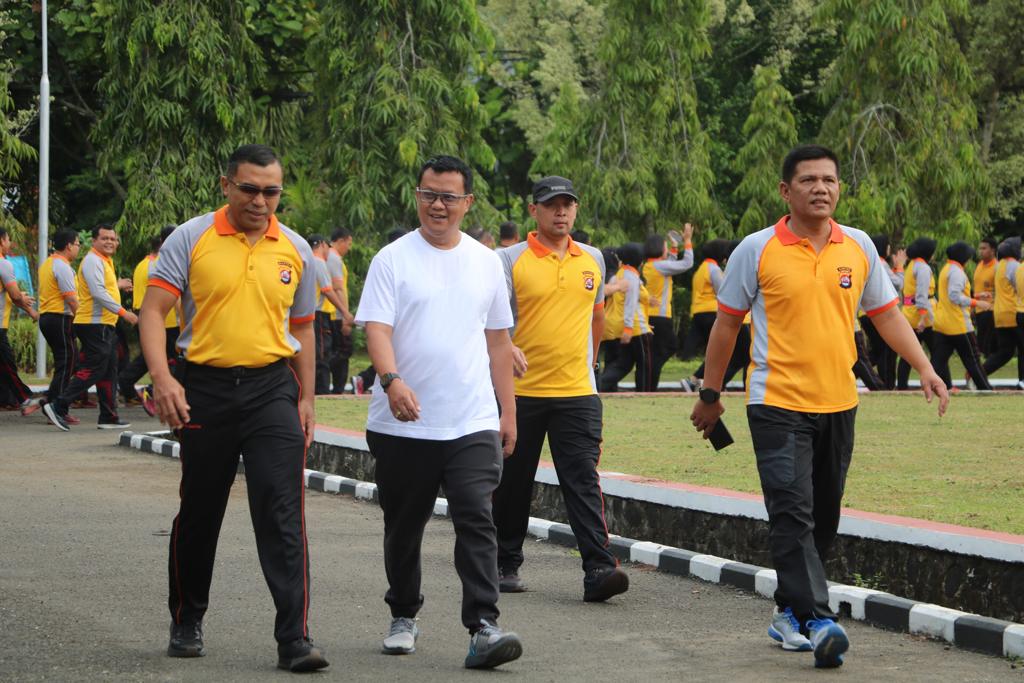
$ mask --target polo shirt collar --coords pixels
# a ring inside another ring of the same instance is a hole
[[[527,241],[529,249],[540,259],[553,252],[542,244],[537,237],[537,232],[533,231],[528,234]],[[582,254],[582,251],[577,243],[575,243],[570,236],[569,239],[567,253],[573,256],[578,256]]]
[[[112,259],[95,249],[96,248],[92,246],[91,251],[108,263],[112,263]]]
[[[227,211],[228,207],[226,205],[214,213],[214,221],[215,229],[218,235],[223,236],[233,235],[239,232],[230,222],[227,217]],[[269,226],[264,237],[275,240],[279,239],[280,235],[280,228],[276,215],[271,214],[269,221]]]
[[[784,246],[790,246],[799,243],[803,238],[796,235],[788,228],[788,224],[790,216],[786,214],[774,225],[775,235]],[[829,237],[829,241],[835,243],[842,243],[844,240],[844,235],[839,225],[830,217],[829,222],[831,227],[831,231]]]
[[[61,254],[57,253],[52,254],[52,256],[56,259],[62,260],[66,263],[69,263],[69,260]]]
[[[950,265],[955,266],[963,270],[964,266],[958,262],[952,259],[948,259],[946,264]]]
[[[621,268],[626,271],[632,272],[633,273],[639,275],[639,274],[636,268],[632,266],[624,264],[622,264]]]

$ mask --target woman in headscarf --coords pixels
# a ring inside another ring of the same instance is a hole
[[[902,294],[902,310],[906,318],[914,329],[919,341],[931,352],[932,346],[934,314],[933,299],[935,288],[934,274],[929,264],[937,244],[934,239],[922,237],[913,241],[906,250],[909,263],[904,275]],[[901,357],[897,366],[897,390],[908,390],[908,382],[911,366]]]
[[[976,352],[976,342],[970,338],[975,333],[971,318],[971,308],[981,311],[991,310],[992,303],[972,298],[970,284],[963,267],[975,254],[973,247],[964,241],[958,241],[946,249],[948,261],[941,271],[938,279],[937,298],[935,309],[933,352],[931,362],[936,372],[949,389],[952,385],[948,361],[953,352],[957,353],[978,390],[992,390]]]

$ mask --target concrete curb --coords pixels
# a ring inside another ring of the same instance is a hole
[[[836,612],[886,629],[922,635],[951,643],[959,647],[999,656],[1024,658],[1024,625],[963,612],[936,605],[914,601],[872,589],[829,583],[830,606]],[[778,583],[774,570],[650,542],[611,535],[611,550],[620,560],[645,564],[667,573],[735,587],[772,599]],[[358,499],[377,501],[377,484],[306,469],[305,477],[306,488],[327,493],[351,495]],[[144,434],[127,431],[120,434],[118,445],[173,458],[179,458],[179,443],[158,436],[167,432]],[[576,539],[569,525],[530,517],[528,531],[532,536],[568,547],[576,547]],[[433,514],[448,517],[447,499],[437,498]]]

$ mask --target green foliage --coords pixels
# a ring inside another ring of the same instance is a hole
[[[710,14],[705,0],[645,1],[611,0],[605,4],[606,31],[598,52],[601,69],[597,92],[585,103],[572,88],[563,88],[552,116],[555,123],[531,169],[537,176],[555,172],[577,180],[583,192],[581,214],[594,225],[613,229],[635,238],[657,231],[663,232],[688,220],[710,227],[705,235],[727,228],[710,196],[712,183],[707,137],[699,122],[693,73],[694,65],[711,51],[706,32]]]
[[[21,172],[21,162],[36,158],[36,151],[22,139],[36,114],[34,108],[18,110],[10,93],[10,84],[15,77],[17,68],[13,60],[2,58],[6,52],[7,34],[4,27],[9,25],[10,17],[6,10],[0,9],[0,199],[7,200],[8,186]],[[15,228],[20,225],[7,209],[8,201],[0,201],[0,227]]]
[[[842,174],[848,189],[841,210],[850,222],[867,230],[886,232],[898,241],[920,234],[971,240],[978,238],[992,190],[973,138],[977,121],[970,95],[972,84],[970,69],[952,31],[949,19],[965,15],[969,4],[964,0],[826,0],[820,7],[822,18],[840,22],[844,29],[843,47],[832,67],[823,94],[833,105],[823,125],[823,139],[834,147],[844,162]]]
[[[316,168],[330,188],[331,204],[338,219],[363,238],[379,236],[396,225],[415,226],[415,187],[420,164],[435,153],[460,156],[479,169],[492,169],[496,156],[481,134],[489,116],[473,83],[485,66],[479,52],[491,49],[493,39],[478,18],[473,2],[466,0],[444,2],[421,0],[405,3],[377,0],[360,3],[327,3],[321,14],[321,31],[309,44],[308,58],[315,71],[317,86],[308,124]],[[484,220],[495,215],[488,201],[488,184],[478,176],[473,184],[477,202],[467,222]]]
[[[751,105],[750,112],[742,130],[746,142],[736,157],[736,170],[744,175],[735,192],[747,201],[747,207],[739,223],[738,234],[745,235],[768,225],[787,209],[778,192],[780,160],[795,145],[797,137],[795,122],[792,112],[793,98],[780,82],[781,76],[777,67],[761,66],[754,70],[754,83],[755,95]]]
[[[36,363],[36,352],[37,324],[19,310],[12,314],[8,330],[8,341],[13,351],[17,367],[21,370],[27,372],[34,371]],[[47,365],[52,368],[53,364],[52,354],[47,346]]]

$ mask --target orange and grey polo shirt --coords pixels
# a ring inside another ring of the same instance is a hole
[[[348,270],[343,260],[333,247],[328,250],[327,260],[326,263],[332,286],[336,288],[340,285],[344,292],[343,300],[347,298],[348,294],[347,284],[348,280]],[[333,314],[333,320],[342,320],[341,312],[328,300],[322,310]]]
[[[973,278],[973,290],[975,295],[986,292],[994,295],[995,287],[995,271],[997,263],[997,259],[993,258],[978,262],[975,268]]]
[[[923,316],[927,327],[932,327],[934,319],[933,299],[935,288],[934,274],[926,261],[921,258],[914,258],[904,274],[902,294],[902,312],[911,326],[916,328]]]
[[[736,317],[751,312],[751,370],[748,374],[748,402],[808,413],[834,413],[855,407],[859,401],[852,368],[857,357],[853,324],[859,306],[871,317],[896,306],[899,298],[880,265],[875,246],[865,232],[831,222],[831,233],[825,247],[817,254],[808,240],[798,237],[788,227],[788,215],[774,225],[746,237],[731,255],[723,284],[718,293],[719,309]]]
[[[624,309],[625,291],[619,291],[605,298],[604,321],[604,326],[602,334],[602,341],[617,340],[622,336],[624,325]],[[614,282],[619,279],[619,274],[617,273],[608,280],[608,284]]]
[[[694,261],[692,245],[687,243],[682,258],[678,258],[677,249],[672,249],[667,259],[651,258],[647,260],[643,267],[643,274],[648,290],[659,299],[658,305],[645,304],[648,319],[652,317],[672,317],[673,276],[681,274],[692,268]]]
[[[117,283],[117,279],[112,259],[92,248],[79,265],[76,281],[79,306],[74,319],[74,324],[92,324],[115,325],[119,316],[125,315],[126,311],[120,304],[120,294]]]
[[[1015,279],[1019,264],[1015,258],[1008,257],[999,260],[995,272],[995,289],[993,310],[995,326],[999,328],[1011,328],[1016,326],[1016,301],[1017,295]]]
[[[133,301],[132,306],[137,311],[141,309],[149,279],[149,272],[153,263],[158,259],[158,256],[148,255],[138,263],[133,273]],[[179,328],[176,310],[172,308],[165,319],[165,328]]]
[[[73,315],[68,300],[77,296],[77,287],[75,281],[75,273],[65,257],[60,254],[54,253],[49,256],[39,268],[39,313],[55,313],[65,315]]]
[[[325,293],[333,289],[331,279],[328,273],[328,267],[326,259],[322,259],[314,255],[313,270],[316,279],[318,296],[317,301],[317,311],[330,315],[337,310],[326,296]]]
[[[715,313],[718,309],[717,292],[720,288],[724,279],[723,271],[715,260],[708,258],[703,261],[694,274],[692,281],[692,292],[690,312],[691,317],[698,313]]]
[[[313,321],[316,304],[316,283],[312,273],[313,253],[304,239],[271,216],[268,230],[254,245],[250,245],[244,233],[235,229],[227,219],[227,206],[195,218],[178,227],[163,245],[149,281],[149,287],[160,287],[181,297],[184,322],[177,344],[189,362],[219,367],[263,367],[280,359],[291,357],[302,348],[290,332],[290,325]]]
[[[0,291],[0,323],[0,329],[8,329],[10,318],[13,302],[10,298],[6,290],[7,283],[17,282],[13,266],[14,265],[0,253]]]
[[[951,260],[941,270],[938,280],[934,327],[936,333],[951,336],[966,334],[974,329],[971,320],[970,311],[976,302],[971,296],[970,285],[962,265]]]
[[[595,309],[604,309],[605,260],[597,249],[570,240],[565,256],[561,258],[541,243],[532,231],[525,241],[497,251],[503,266],[515,323],[511,341],[525,353],[529,366],[525,375],[515,380],[515,395],[533,397],[565,397],[584,396],[597,393],[593,370],[593,318]]]

